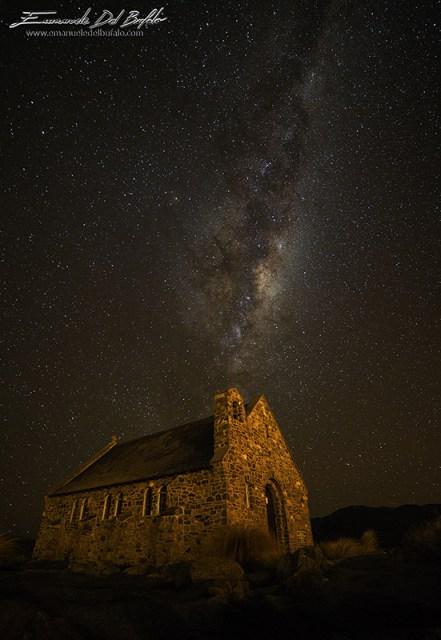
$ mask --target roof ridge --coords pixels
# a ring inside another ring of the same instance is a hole
[[[190,426],[194,426],[200,423],[209,422],[215,419],[213,415],[201,419],[192,421],[157,431],[151,434],[149,434],[128,440],[122,441],[118,441],[115,447],[120,447],[127,444],[132,444],[138,441],[145,440],[152,438],[156,436],[161,435]]]
[[[49,493],[55,493],[60,490],[82,474],[99,460],[103,458],[107,453],[113,449],[118,446],[118,439],[116,435],[112,435],[112,437],[110,441],[93,455],[88,458],[83,464],[78,467],[74,474],[71,474],[60,483],[52,487]]]

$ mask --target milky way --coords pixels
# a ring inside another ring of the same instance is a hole
[[[222,179],[218,189],[220,202],[210,211],[202,211],[204,230],[193,252],[208,258],[195,279],[190,279],[185,298],[191,297],[194,302],[189,315],[185,306],[185,315],[198,331],[208,332],[210,338],[217,346],[216,365],[227,370],[231,377],[245,384],[251,369],[264,359],[261,352],[280,323],[280,312],[286,300],[286,290],[292,278],[291,263],[301,249],[301,230],[298,221],[298,210],[301,205],[296,189],[304,153],[304,142],[309,120],[305,97],[315,76],[315,67],[325,24],[328,30],[336,28],[336,22],[320,10],[296,19],[293,7],[277,16],[282,24],[278,29],[267,29],[263,47],[253,50],[246,62],[244,76],[247,80],[246,95],[240,94],[229,107],[229,116],[216,141]]]

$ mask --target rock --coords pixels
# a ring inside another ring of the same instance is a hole
[[[150,565],[142,564],[138,564],[140,565],[135,565],[131,566],[124,570],[124,574],[128,575],[137,576],[144,575],[148,574],[151,570],[152,569]]]
[[[269,569],[261,568],[247,573],[247,578],[250,584],[251,588],[257,588],[266,587],[274,583],[277,579],[275,572]]]
[[[109,576],[121,573],[121,567],[118,566],[110,563],[106,564],[98,564],[96,568],[96,572],[95,575],[105,576]]]
[[[311,571],[320,570],[331,564],[328,562],[319,546],[310,546],[299,549],[292,554],[290,554],[289,561],[289,565],[290,573],[296,573],[304,571]]]
[[[151,573],[144,576],[144,582],[148,587],[153,589],[158,588],[165,588],[170,587],[171,583],[167,578],[159,573]]]
[[[243,598],[249,592],[249,586],[242,568],[238,563],[232,560],[223,558],[212,557],[210,558],[203,558],[193,561],[190,568],[191,578],[194,585],[204,587],[209,594],[217,597],[224,598],[230,597]]]
[[[245,579],[245,574],[241,566],[236,562],[232,560],[218,557],[212,557],[210,558],[202,558],[192,561],[190,567],[191,579],[195,584],[210,580],[221,580],[237,581]]]
[[[285,583],[285,587],[289,590],[299,591],[299,589],[303,592],[307,589],[310,591],[320,589],[327,580],[320,569],[313,568],[309,569],[303,569],[288,578]]]
[[[75,573],[90,574],[94,573],[94,571],[92,571],[92,565],[75,561],[73,561],[69,563],[69,570]]]
[[[191,570],[191,562],[175,562],[163,566],[160,573],[177,589],[182,589],[190,585],[192,581]]]
[[[69,563],[64,560],[60,561],[48,560],[40,560],[32,559],[26,563],[24,569],[29,572],[34,571],[38,572],[41,571],[49,572],[53,572],[57,573],[66,569],[69,568]]]
[[[81,573],[87,575],[104,576],[108,576],[117,574],[121,573],[121,567],[118,566],[111,563],[100,562],[92,563],[85,563],[73,561],[69,565],[69,570],[75,573]]]

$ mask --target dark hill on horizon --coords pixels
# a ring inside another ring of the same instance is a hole
[[[441,516],[441,504],[431,504],[421,505],[408,504],[395,507],[384,507],[350,506],[339,509],[331,514],[323,517],[312,518],[312,529],[315,543],[342,537],[352,537],[359,538],[366,530],[373,529],[377,534],[380,546],[386,549],[400,545],[408,533],[427,522]]]

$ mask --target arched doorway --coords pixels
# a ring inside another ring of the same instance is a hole
[[[288,536],[286,516],[282,492],[274,481],[270,481],[265,488],[266,510],[268,530],[271,535],[284,550],[288,549]]]

